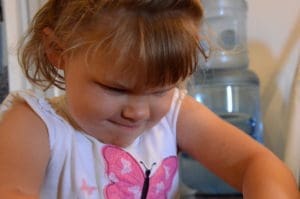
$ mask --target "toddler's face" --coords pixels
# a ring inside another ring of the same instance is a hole
[[[70,115],[77,125],[87,133],[102,142],[113,144],[124,147],[129,145],[141,134],[146,130],[154,126],[169,110],[171,103],[175,85],[171,85],[152,89],[148,89],[140,91],[134,89],[135,87],[131,82],[133,77],[127,74],[123,74],[115,68],[111,66],[109,62],[99,57],[89,61],[89,65],[86,66],[85,56],[77,55],[70,58],[66,58],[65,65],[65,73],[67,104],[67,109]],[[143,84],[143,82],[138,83]]]

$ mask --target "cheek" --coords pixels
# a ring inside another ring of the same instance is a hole
[[[168,113],[170,109],[172,101],[172,96],[174,95],[168,95],[170,96],[166,96],[161,99],[157,101],[153,107],[153,120],[154,120],[158,121]]]
[[[93,99],[89,98],[86,100],[81,100],[79,104],[74,108],[76,108],[80,109],[83,114],[90,117],[89,119],[91,119],[93,118],[97,120],[104,118],[107,118],[114,114],[118,109],[118,104],[116,101],[116,100],[104,98],[98,98],[94,97]]]
[[[85,121],[97,121],[109,118],[113,114],[116,112],[117,108],[117,104],[116,99],[110,98],[98,92],[95,92],[95,90],[90,90],[86,89],[85,91],[81,91],[81,93],[79,90],[71,92],[68,92],[68,106],[70,113],[75,118],[78,120]]]

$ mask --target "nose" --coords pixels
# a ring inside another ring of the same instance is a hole
[[[123,108],[122,113],[122,117],[132,122],[137,122],[141,121],[146,120],[149,118],[150,114],[150,108],[149,103],[146,97],[144,96],[129,96],[126,104]]]

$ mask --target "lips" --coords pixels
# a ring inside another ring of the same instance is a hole
[[[141,124],[131,123],[126,123],[110,120],[109,121],[109,122],[120,127],[127,128],[127,129],[131,129],[131,130],[140,128]]]

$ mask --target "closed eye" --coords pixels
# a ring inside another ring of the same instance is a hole
[[[123,93],[127,92],[125,89],[113,87],[108,86],[104,86],[104,89],[109,90],[115,92]]]
[[[128,92],[127,90],[123,88],[115,87],[103,84],[99,82],[95,82],[96,84],[105,90],[111,92],[122,94]]]
[[[163,96],[164,95],[174,87],[169,87],[171,88],[167,88],[153,92],[154,95],[159,96]]]
[[[160,91],[156,91],[152,93],[157,96],[161,96],[167,93],[167,90],[164,90]]]

